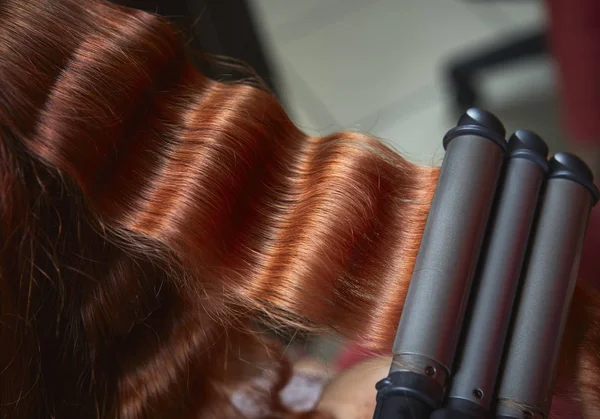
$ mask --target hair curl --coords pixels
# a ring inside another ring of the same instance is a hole
[[[257,391],[262,417],[291,415],[276,397],[290,372],[277,347],[256,328],[257,323],[314,330],[334,330],[379,349],[391,346],[438,175],[438,168],[417,167],[368,136],[347,132],[312,138],[299,131],[271,95],[252,86],[211,81],[194,69],[178,33],[159,17],[101,1],[4,0],[0,6],[0,244],[0,417],[18,419],[44,417],[68,418],[105,417],[133,418],[238,417],[244,415],[231,402],[231,392],[262,373],[275,377],[268,391]],[[571,396],[581,399],[589,412],[600,411],[598,372],[600,368],[600,298],[596,290],[581,285],[576,292],[561,363],[558,391],[576,383]]]

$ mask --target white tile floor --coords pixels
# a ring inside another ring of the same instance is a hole
[[[288,110],[300,127],[311,133],[326,133],[342,129],[361,130],[378,136],[411,160],[422,163],[438,162],[442,156],[441,137],[454,124],[456,116],[451,114],[448,94],[443,83],[442,66],[449,58],[473,48],[480,48],[521,30],[541,27],[545,20],[541,2],[520,0],[251,0],[277,73]],[[549,58],[541,58],[506,69],[487,73],[482,79],[482,90],[486,99],[485,106],[500,116],[509,129],[530,128],[544,135],[553,148],[564,148],[556,111],[556,101],[552,68]]]

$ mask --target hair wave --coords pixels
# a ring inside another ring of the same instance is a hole
[[[257,391],[264,418],[290,414],[276,396],[290,372],[277,347],[256,327],[257,323],[319,331],[333,330],[377,348],[390,348],[437,180],[438,169],[413,165],[370,136],[348,132],[313,138],[299,131],[271,95],[252,86],[211,81],[193,68],[178,33],[159,17],[100,1],[5,0],[0,5],[0,264],[0,412],[2,417],[122,417],[239,417],[243,414],[231,402],[231,391],[266,371],[276,377],[269,392]],[[582,399],[589,412],[600,411],[598,372],[600,368],[600,298],[594,289],[580,286],[575,295],[561,365],[558,390],[577,383],[572,396]]]

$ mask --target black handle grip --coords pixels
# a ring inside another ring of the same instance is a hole
[[[436,410],[430,417],[430,419],[486,419],[490,418],[489,412],[482,406],[467,399],[458,399],[449,399],[446,406],[444,408]]]
[[[452,409],[444,408],[445,409],[440,409],[436,411],[431,415],[430,419],[479,419],[478,417],[470,415],[470,414]]]

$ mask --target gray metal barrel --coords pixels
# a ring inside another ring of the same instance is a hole
[[[546,185],[526,267],[522,281],[522,288],[514,315],[514,321],[510,335],[498,393],[498,404],[496,412],[498,418],[546,418],[550,408],[558,359],[563,338],[569,309],[577,278],[578,268],[590,211],[598,198],[598,191],[594,185],[591,171],[579,158],[567,153],[559,153],[550,160],[549,178]]]
[[[460,345],[458,358],[445,408],[470,415],[471,419],[479,418],[484,419],[489,416],[513,306],[535,215],[538,207],[539,195],[548,170],[547,154],[548,148],[545,142],[534,133],[524,130],[519,130],[511,136],[508,145],[509,159],[506,164],[501,187],[490,223],[471,296],[463,341]]]
[[[377,384],[378,394],[375,418],[429,417],[430,412],[440,406],[457,347],[470,288],[506,154],[505,129],[493,115],[477,109],[470,109],[460,120],[457,127],[450,131],[444,139],[446,151],[400,321],[393,349],[393,360],[389,376]]]

